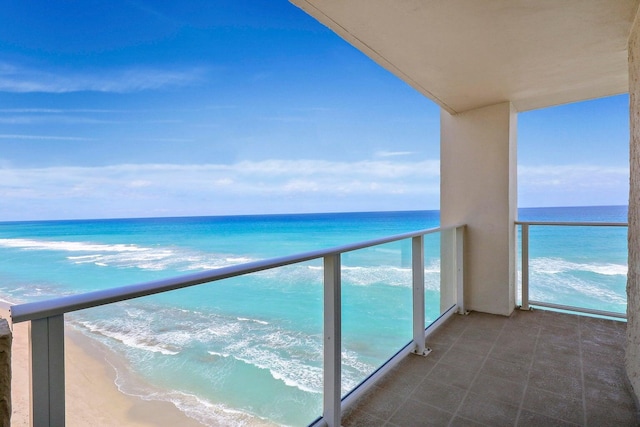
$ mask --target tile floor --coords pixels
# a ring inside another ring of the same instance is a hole
[[[474,312],[466,316],[455,315],[426,340],[432,351],[428,357],[410,355],[376,384],[343,415],[342,426],[545,426],[638,426],[635,402],[628,388],[624,370],[625,323],[621,322],[540,310],[516,311],[510,318]]]

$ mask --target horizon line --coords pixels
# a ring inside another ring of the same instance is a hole
[[[405,210],[385,210],[363,211],[340,211],[318,212],[293,212],[271,213],[241,213],[217,214],[209,215],[205,214],[199,215],[175,215],[144,217],[112,217],[72,218],[50,219],[10,220],[4,220],[0,219],[0,224],[17,223],[52,222],[96,221],[146,220],[163,219],[213,218],[234,217],[264,217],[287,216],[324,215],[359,214],[405,213],[430,212],[440,212],[440,209],[409,209]],[[622,205],[613,204],[615,205],[587,205],[565,206],[528,206],[518,207],[517,210],[526,209],[541,209],[594,208],[611,208],[615,207],[628,208],[628,204]]]

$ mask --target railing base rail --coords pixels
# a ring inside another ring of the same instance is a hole
[[[529,300],[529,305],[549,308],[579,313],[583,313],[614,318],[627,320],[626,314],[622,313],[606,311],[599,310],[565,305],[543,302],[533,300]]]

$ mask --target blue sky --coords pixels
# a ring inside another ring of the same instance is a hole
[[[0,220],[241,214],[264,213],[439,209],[439,108],[287,1],[85,1],[80,2],[4,1],[0,18]],[[626,204],[628,188],[628,97],[621,96],[519,114],[518,121],[519,206],[544,206]]]

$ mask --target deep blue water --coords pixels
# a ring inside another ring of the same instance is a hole
[[[307,424],[321,413],[322,361],[322,267],[318,260],[247,276],[66,315],[67,325],[108,346],[121,360],[117,384],[124,392],[152,399],[169,400],[191,416],[212,425]],[[291,254],[437,226],[440,218],[437,211],[134,219],[0,223],[0,296],[11,302],[22,302],[158,279],[260,259]],[[411,338],[411,270],[408,262],[409,240],[343,255],[343,391],[348,391]],[[606,229],[531,227],[531,298],[616,311],[625,310],[626,229]],[[560,221],[626,221],[626,207],[520,209],[521,220]],[[439,316],[439,234],[425,237],[425,285],[427,321]]]

